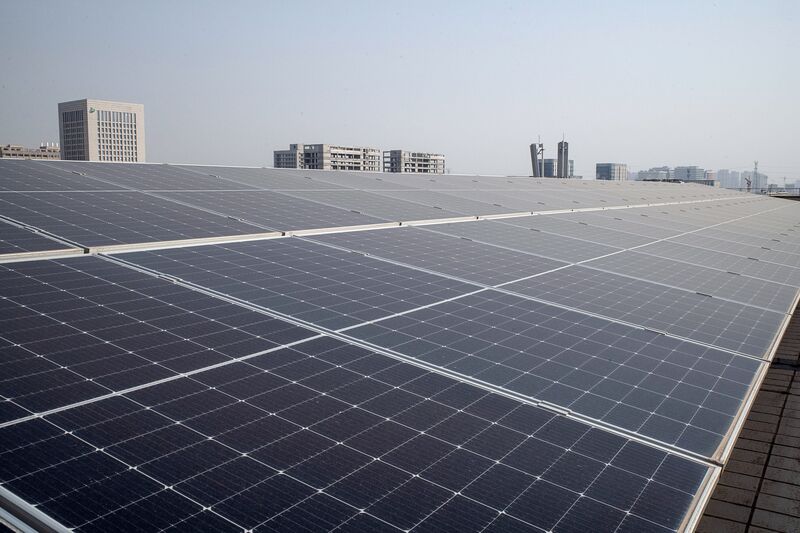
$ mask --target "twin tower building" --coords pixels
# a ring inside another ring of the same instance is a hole
[[[568,142],[562,140],[558,145],[557,159],[544,159],[544,145],[539,142],[530,144],[530,150],[533,173],[533,177],[545,177],[570,178],[574,176],[574,161],[569,159],[568,152]]]

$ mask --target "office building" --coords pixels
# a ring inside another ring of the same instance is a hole
[[[711,170],[705,170],[704,175],[704,180],[709,180],[714,181],[718,180],[718,175],[717,171]]]
[[[0,146],[0,158],[21,159],[60,159],[60,149],[58,143],[43,143],[37,148],[29,148],[18,145],[9,144],[4,146]]]
[[[532,143],[530,146],[530,150],[532,169],[532,177],[544,177],[543,166],[544,145],[541,143]]]
[[[558,150],[557,177],[563,178],[567,178],[573,175],[568,163],[568,142],[564,140],[558,143]]]
[[[444,174],[445,170],[445,158],[443,154],[405,151],[406,150],[390,150],[383,152],[383,171],[397,173],[415,173],[438,174]]]
[[[289,168],[329,170],[364,171],[381,172],[381,152],[378,148],[352,147],[324,144],[296,144],[290,144],[288,150],[274,150],[274,168]]]
[[[127,162],[142,162],[146,160],[145,143],[144,106],[140,104],[89,99],[58,103],[60,141],[62,159],[70,160]]]
[[[624,181],[628,179],[628,172],[626,164],[612,163],[596,163],[596,180],[611,180]]]
[[[705,179],[705,170],[696,166],[679,166],[674,168],[672,175],[672,179],[684,181],[696,181]]]

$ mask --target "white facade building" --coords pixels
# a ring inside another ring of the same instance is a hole
[[[375,148],[359,147],[352,147],[324,144],[290,144],[289,150],[274,150],[274,168],[292,168],[309,169],[381,172],[381,151]]]
[[[142,162],[146,160],[145,145],[144,106],[140,104],[87,99],[58,103],[61,158],[67,160],[133,162]]]

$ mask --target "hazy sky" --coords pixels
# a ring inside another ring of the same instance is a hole
[[[272,166],[272,151],[294,142],[348,144],[442,152],[454,173],[529,174],[528,144],[541,135],[548,157],[554,157],[557,140],[566,132],[577,173],[593,177],[595,162],[626,162],[633,170],[658,165],[694,164],[707,168],[751,168],[753,158],[770,178],[800,179],[800,151],[797,133],[800,113],[800,1],[698,2],[560,2],[379,2],[263,2],[85,2],[65,1],[36,2],[0,0],[0,142],[30,145],[58,139],[57,102],[88,97],[144,103],[148,161]]]

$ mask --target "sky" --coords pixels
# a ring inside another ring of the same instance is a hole
[[[565,134],[577,174],[593,178],[595,162],[625,162],[632,171],[662,165],[696,165],[710,169],[751,169],[754,159],[773,182],[800,180],[800,153],[796,134],[800,117],[800,2],[611,1],[427,2],[144,1],[125,3],[63,0],[35,2],[0,1],[0,142],[29,145],[58,140],[57,102],[89,97],[145,104],[147,161],[272,166],[272,150],[287,148],[289,143],[328,143],[444,153],[452,173],[522,175],[531,173],[528,145],[541,137],[547,157],[555,157],[557,143]]]

